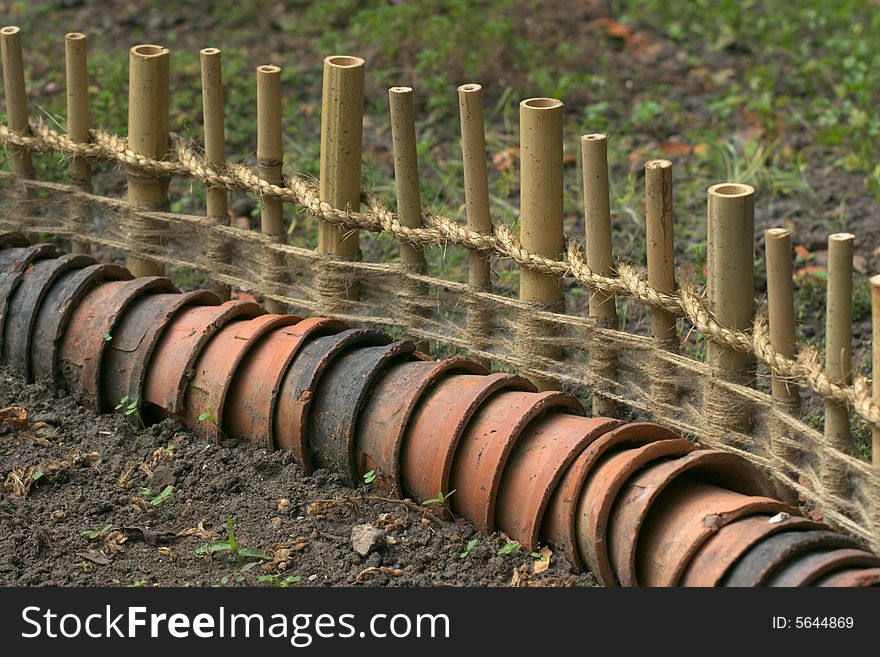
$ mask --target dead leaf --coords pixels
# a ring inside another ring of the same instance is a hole
[[[77,552],[76,556],[99,565],[107,565],[110,563],[110,559],[102,553],[96,550],[89,550],[84,552]]]
[[[183,529],[175,535],[178,537],[183,537],[194,536],[205,542],[210,542],[216,540],[217,536],[214,532],[208,530],[204,527],[205,519],[203,518],[198,523],[196,527]]]
[[[492,162],[493,166],[499,173],[503,173],[513,167],[519,154],[519,147],[511,147],[495,153],[492,157]]]
[[[806,247],[802,245],[797,245],[793,248],[797,257],[805,261],[811,260],[812,255]]]
[[[664,154],[673,157],[682,157],[690,155],[693,151],[693,148],[688,144],[676,141],[666,141],[661,144],[660,147]]]
[[[18,429],[25,429],[29,427],[28,418],[28,412],[25,408],[18,406],[11,406],[0,409],[0,423],[6,424]]]
[[[534,560],[533,565],[533,573],[537,575],[547,570],[550,565],[553,552],[546,545],[537,552],[541,555],[541,559]]]
[[[121,530],[113,530],[104,537],[104,544],[110,554],[116,554],[122,552],[123,550],[122,544],[126,542],[128,538]]]

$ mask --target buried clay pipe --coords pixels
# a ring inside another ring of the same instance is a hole
[[[138,403],[142,400],[147,364],[151,362],[153,352],[165,330],[177,313],[188,306],[217,306],[221,300],[207,289],[184,293],[151,294],[140,298],[126,313],[113,332],[113,338],[105,350],[102,374],[103,387],[101,400],[104,410],[113,409],[123,399]]]
[[[488,400],[477,412],[467,425],[456,450],[450,475],[450,488],[457,491],[450,501],[453,512],[467,518],[481,531],[488,533],[495,530],[496,502],[503,472],[514,446],[529,423],[550,410],[560,410],[582,413],[583,409],[579,401],[570,395],[552,391],[540,393],[511,391],[499,393]],[[569,416],[560,414],[560,421]]]
[[[880,558],[864,550],[849,548],[838,549],[807,554],[790,562],[764,584],[769,587],[804,587],[809,586],[826,575],[832,574],[848,568],[859,567],[880,567]]]
[[[385,345],[352,349],[336,359],[321,378],[315,389],[309,413],[307,428],[308,444],[313,465],[318,468],[327,468],[342,475],[344,482],[351,486],[355,485],[358,476],[355,460],[355,426],[360,411],[370,394],[373,382],[383,370],[397,361],[410,359],[416,347],[412,342],[398,342]]]
[[[252,348],[236,370],[229,388],[228,400],[223,413],[223,432],[229,438],[250,440],[271,450],[276,448],[274,422],[279,394],[285,373],[300,349],[310,338],[335,334],[346,329],[346,325],[340,321],[324,318],[309,318],[292,325],[279,328],[262,337]]]
[[[653,587],[669,587],[678,585],[682,573],[696,550],[721,527],[738,518],[759,513],[770,514],[795,512],[792,508],[782,502],[766,497],[745,495],[686,478],[679,478],[667,486],[654,504],[639,533],[636,554],[636,569],[639,585]]]
[[[249,350],[265,335],[278,328],[294,325],[301,319],[293,315],[277,314],[266,314],[250,319],[231,321],[216,332],[199,354],[193,366],[193,373],[186,386],[180,417],[199,437],[216,441],[222,435],[221,428],[224,420],[226,397],[237,367],[247,356]]]
[[[496,509],[497,526],[510,536],[522,541],[529,549],[536,549],[543,520],[553,493],[568,467],[591,442],[618,424],[606,418],[592,418],[574,417],[555,411],[540,418],[529,425],[516,445],[504,470],[499,488]]]
[[[48,290],[39,308],[37,317],[32,329],[30,362],[33,379],[57,390],[65,386],[60,369],[59,353],[71,316],[91,290],[108,281],[123,281],[132,280],[130,272],[122,267],[106,264],[95,264],[63,274]]]
[[[176,288],[169,279],[160,277],[147,277],[123,281],[117,281],[105,283],[92,290],[73,311],[66,329],[59,351],[61,370],[66,389],[93,410],[100,410],[102,360],[107,344],[112,341],[115,328],[129,306],[142,296],[152,293],[177,292]]]
[[[726,575],[720,586],[728,587],[754,587],[765,586],[767,581],[792,560],[807,553],[840,548],[861,548],[857,542],[838,533],[824,529],[807,531],[789,531],[778,533],[760,542],[749,550],[731,569]]]
[[[336,334],[312,339],[300,348],[284,376],[279,396],[274,424],[276,448],[291,450],[295,460],[308,474],[315,470],[308,441],[309,412],[315,391],[323,375],[334,361],[349,350],[360,347],[383,346],[392,342],[391,337],[380,331],[365,329],[348,329]]]
[[[736,455],[713,449],[698,449],[682,457],[648,465],[628,481],[618,494],[611,509],[606,532],[612,568],[617,583],[623,586],[639,586],[636,568],[636,554],[641,530],[655,503],[667,486],[683,475],[720,486],[745,495],[770,497],[775,488],[773,483],[756,468]]]
[[[367,402],[361,412],[355,428],[355,473],[358,480],[371,470],[375,474],[374,485],[392,496],[401,497],[401,455],[405,433],[413,412],[425,394],[445,376],[458,373],[477,375],[485,375],[489,373],[482,365],[466,359],[451,358],[436,361],[423,359],[394,364],[377,381]]]
[[[463,374],[447,376],[421,401],[407,427],[401,458],[401,478],[404,491],[421,501],[449,495],[450,489],[449,483],[452,464],[458,443],[470,419],[481,405],[492,395],[504,389],[535,391],[534,386],[527,379],[510,374],[498,373],[484,376]]]
[[[6,364],[20,376],[29,382],[33,381],[30,362],[31,338],[41,304],[48,291],[58,278],[69,271],[82,269],[97,262],[92,258],[84,255],[65,255],[60,257],[41,260],[33,264],[24,274],[19,285],[10,296],[8,303],[8,318],[4,325],[3,344],[3,353]]]
[[[821,524],[798,516],[773,516],[760,514],[741,518],[723,526],[699,548],[690,560],[678,584],[685,587],[716,587],[733,565],[754,545],[769,536],[784,531],[818,529],[824,528]]]
[[[563,552],[571,563],[578,569],[584,569],[578,546],[576,522],[577,510],[582,490],[588,476],[601,457],[610,450],[625,446],[637,446],[660,440],[671,440],[678,439],[679,435],[672,431],[654,423],[638,422],[623,424],[619,421],[617,427],[613,426],[590,442],[569,467],[563,476],[551,498],[545,514],[542,536],[550,543]]]
[[[611,514],[611,509],[619,492],[630,477],[640,469],[653,461],[686,455],[694,448],[688,441],[681,438],[655,441],[636,447],[608,452],[596,465],[594,470],[589,474],[581,493],[576,514],[576,535],[581,556],[604,585],[613,586],[616,580],[611,567],[607,541],[607,527]]]
[[[162,335],[149,363],[144,383],[143,416],[150,420],[154,415],[180,417],[183,413],[183,405],[187,382],[192,377],[196,360],[213,335],[229,322],[244,319],[250,319],[265,314],[264,310],[255,303],[234,300],[215,306],[201,306],[186,308],[175,316]]]

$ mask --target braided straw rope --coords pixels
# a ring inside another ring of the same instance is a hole
[[[57,153],[72,157],[112,160],[147,175],[191,177],[207,185],[256,194],[265,198],[274,198],[303,207],[315,218],[348,228],[388,234],[414,245],[455,245],[471,250],[492,252],[538,272],[572,278],[590,289],[633,298],[652,308],[662,309],[678,317],[684,317],[706,338],[741,352],[751,354],[778,375],[811,390],[826,400],[848,405],[869,424],[880,428],[880,408],[872,400],[869,382],[865,376],[854,376],[852,386],[830,380],[825,374],[820,354],[813,347],[802,347],[795,358],[787,358],[772,347],[766,320],[758,320],[750,331],[737,331],[718,323],[708,311],[705,298],[690,284],[682,284],[675,294],[664,294],[651,288],[643,274],[629,265],[618,263],[615,276],[602,276],[591,271],[582,255],[581,246],[574,240],[567,240],[566,261],[558,261],[539,256],[524,249],[516,235],[503,223],[494,222],[492,235],[479,233],[450,218],[429,212],[423,215],[423,229],[403,226],[396,215],[373,196],[365,198],[369,212],[344,211],[320,201],[316,184],[297,176],[285,177],[285,186],[274,185],[259,177],[245,165],[236,163],[220,169],[211,165],[178,137],[173,136],[175,160],[160,161],[143,156],[129,149],[124,138],[101,131],[91,131],[92,143],[77,143],[40,122],[31,122],[31,134],[18,133],[0,125],[0,139],[4,144],[24,147],[34,152]]]

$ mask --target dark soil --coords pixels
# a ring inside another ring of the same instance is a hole
[[[506,556],[498,553],[506,540],[500,535],[480,536],[470,524],[409,502],[383,499],[380,491],[366,484],[356,491],[341,485],[337,475],[321,470],[308,477],[289,455],[227,441],[222,446],[199,440],[171,419],[141,431],[121,415],[95,415],[69,397],[57,398],[40,385],[27,385],[3,370],[0,374],[0,407],[21,406],[28,411],[29,430],[0,425],[0,476],[5,481],[0,510],[0,585],[51,586],[197,586],[274,584],[266,576],[301,577],[296,586],[507,586],[513,583],[547,586],[596,585],[591,574],[579,575],[562,559],[553,554],[548,571],[533,575],[535,560],[523,549]],[[227,541],[226,518],[231,515],[237,545],[265,551],[271,559],[242,567],[228,551],[200,557],[193,552],[213,540]],[[363,523],[382,530],[385,544],[363,558],[352,547],[352,528]],[[13,470],[27,481],[31,465],[45,472],[24,496],[16,493]],[[142,488],[151,488],[154,496],[170,485],[175,491],[160,505],[149,504]],[[477,539],[467,557],[460,557],[472,539]],[[82,534],[89,531],[102,533],[94,539]]]

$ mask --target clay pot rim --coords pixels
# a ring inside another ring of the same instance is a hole
[[[681,488],[691,487],[691,493],[678,500],[683,509],[674,516],[700,519],[699,524],[678,525],[668,522],[663,526],[664,536],[668,536],[668,530],[673,530],[676,540],[659,543],[667,550],[646,550],[642,542],[645,538],[644,524],[649,523],[662,507],[662,499],[651,505],[636,541],[640,554],[665,555],[664,563],[671,562],[671,568],[665,569],[660,577],[645,577],[648,570],[643,558],[637,566],[637,580],[650,587],[673,587],[678,585],[687,566],[697,551],[718,529],[738,519],[760,514],[796,513],[796,509],[778,500],[761,496],[749,496],[717,486],[685,477],[678,477],[666,486],[664,494],[667,498],[674,489],[681,495]],[[695,533],[686,533],[689,528]],[[656,563],[649,559],[648,564]],[[711,518],[711,524],[705,522]]]
[[[277,376],[270,391],[269,406],[264,428],[266,433],[264,446],[271,451],[276,450],[274,420],[280,391],[287,371],[297,354],[303,347],[308,339],[333,335],[348,329],[347,324],[338,320],[324,317],[309,317],[289,326],[274,330],[264,335],[253,345],[249,358],[243,360],[236,371],[230,384],[230,392],[237,389],[241,398],[241,390],[235,387],[241,384],[242,368],[247,366],[255,351],[268,344],[276,336],[284,336],[284,342],[271,354],[273,358],[277,358],[280,351],[284,360],[279,367]],[[236,405],[243,410],[243,401]],[[288,343],[287,338],[293,341]]]
[[[473,430],[481,412],[494,402],[501,402],[506,395],[525,395],[528,405],[523,408],[519,408],[513,424],[503,428],[505,440],[490,480],[485,504],[478,508],[463,510],[458,506],[461,496],[451,499],[453,511],[470,519],[481,532],[490,533],[496,530],[495,513],[498,496],[506,465],[520,440],[531,423],[542,418],[551,410],[558,410],[559,414],[583,416],[585,412],[579,400],[571,394],[558,391],[544,391],[536,393],[513,390],[501,390],[482,405],[467,424],[458,442],[451,464],[449,488],[453,485],[453,474],[462,443],[469,431]],[[461,490],[461,484],[456,484],[456,490]],[[473,481],[477,486],[485,482]],[[495,435],[492,439],[493,443],[499,438]],[[466,463],[461,466],[467,468]]]
[[[97,262],[93,257],[82,254],[66,254],[57,258],[41,260],[34,264],[34,269],[25,270],[22,281],[10,295],[9,301],[8,314],[12,321],[4,327],[2,350],[5,361],[29,382],[33,381],[31,366],[31,352],[32,334],[42,303],[52,285],[66,273],[82,269]],[[46,265],[45,280],[37,281],[41,285],[27,289],[24,296],[19,295],[25,284],[36,279],[28,279],[28,274],[34,272],[39,265]],[[7,326],[16,326],[17,322],[24,322],[26,317],[28,325],[20,327],[19,337],[23,339],[23,344],[16,345],[14,340],[10,339]],[[10,353],[10,347],[21,346],[15,353]]]
[[[153,353],[160,342],[165,332],[178,314],[188,308],[195,307],[216,307],[222,305],[220,298],[214,293],[208,290],[196,290],[194,291],[180,293],[181,301],[170,309],[165,320],[159,329],[144,355],[144,365],[137,380],[136,399],[141,400],[146,379],[147,364],[151,361]],[[203,303],[207,300],[211,303]]]
[[[439,492],[448,494],[450,476],[453,458],[465,428],[475,412],[482,404],[497,392],[506,388],[519,387],[527,391],[536,391],[534,385],[526,378],[509,373],[499,372],[480,377],[485,382],[482,387],[475,386],[474,396],[466,399],[467,405],[461,413],[457,413],[456,424],[445,452],[441,457],[439,490],[426,495],[435,495]],[[414,429],[414,421],[408,423],[403,442],[403,451],[407,449],[412,437],[411,433]],[[438,383],[430,393],[432,395],[438,394],[442,386],[451,383],[455,376],[473,376],[471,375],[453,375]],[[429,497],[421,498],[419,491],[410,489],[401,478],[402,488],[421,502]],[[430,397],[421,399],[415,412],[429,404]],[[423,476],[419,484],[425,480]]]
[[[541,469],[537,471],[537,478],[549,472],[550,476],[543,487],[534,484],[528,489],[533,493],[528,498],[527,506],[529,502],[535,506],[526,518],[525,531],[522,536],[527,542],[528,547],[534,549],[539,545],[540,533],[544,525],[546,514],[554,494],[570,466],[591,443],[606,433],[609,425],[613,426],[606,417],[598,418],[583,418],[589,421],[596,421],[600,423],[590,431],[580,434],[574,447],[565,452],[562,459],[554,461],[546,459],[541,463]],[[554,413],[545,415],[537,419],[535,423],[551,422],[560,416]],[[523,447],[528,436],[520,438],[515,450]],[[563,416],[572,414],[562,412]],[[560,453],[559,449],[552,453]],[[537,504],[531,501],[537,499]]]
[[[222,355],[226,369],[216,402],[213,408],[217,419],[214,426],[207,425],[201,428],[207,439],[216,441],[222,434],[227,396],[236,371],[251,350],[260,339],[278,328],[296,325],[302,318],[292,315],[267,313],[251,318],[230,321],[216,330],[200,350],[193,364],[194,375],[186,381],[182,411],[182,416],[186,417],[188,413],[189,391],[198,377],[198,372],[203,359],[209,357],[212,343],[219,344],[219,339],[235,341],[239,339],[237,331],[242,323],[249,324],[257,323],[249,335],[240,343],[234,343],[237,348],[230,361],[230,353],[226,350]],[[197,418],[201,412],[194,408],[192,417]],[[232,335],[227,338],[227,332]]]
[[[384,345],[367,346],[357,349],[352,349],[341,355],[330,364],[328,369],[315,386],[314,397],[320,398],[319,392],[329,379],[328,375],[341,364],[344,359],[359,352],[369,350],[379,352],[377,360],[366,363],[369,367],[360,380],[353,403],[349,406],[341,410],[340,416],[345,422],[345,450],[344,459],[340,459],[338,464],[345,468],[343,472],[336,471],[347,479],[347,484],[354,486],[357,481],[357,467],[355,461],[355,445],[357,433],[356,429],[358,417],[372,391],[374,382],[387,368],[394,359],[411,356],[416,346],[410,341],[394,341]],[[316,434],[316,424],[310,420],[315,408],[311,403],[307,421],[307,434],[308,447],[314,464],[317,452],[313,438]],[[336,442],[331,439],[323,442],[323,446],[332,448]],[[329,457],[328,461],[332,463],[334,459]]]
[[[279,396],[283,395],[287,387],[287,379],[294,370],[297,361],[309,347],[321,340],[336,340],[326,351],[322,352],[310,371],[303,372],[308,378],[305,387],[299,389],[300,380],[296,381],[292,391],[293,398],[286,401],[289,410],[286,419],[289,423],[295,422],[299,429],[299,435],[294,437],[291,444],[277,444],[279,449],[290,449],[299,465],[309,474],[315,470],[308,445],[308,415],[312,395],[306,393],[314,390],[330,363],[348,350],[360,346],[379,346],[393,342],[391,337],[384,333],[373,329],[351,328],[332,335],[311,338],[302,345],[287,370],[282,380]],[[280,434],[277,423],[279,418],[276,412],[274,431],[276,437]]]
[[[390,488],[383,488],[387,478],[377,476],[377,484],[393,496],[402,496],[402,488],[401,484],[402,474],[401,457],[406,430],[413,413],[424,395],[432,388],[439,384],[444,375],[461,374],[488,375],[489,371],[483,365],[465,358],[432,359],[422,352],[416,350],[412,355],[416,360],[391,365],[383,378],[391,375],[392,370],[406,366],[419,365],[431,366],[425,373],[410,395],[405,399],[406,405],[394,413],[400,428],[395,437],[391,456],[393,472],[393,477]],[[364,475],[359,466],[361,460],[360,455],[366,452],[358,447],[363,441],[363,412],[355,425],[355,449],[356,477]],[[383,383],[380,379],[374,389]],[[365,408],[371,402],[367,401]]]
[[[20,232],[14,231],[0,233],[0,250],[8,248],[21,248],[29,246],[30,242],[26,236]]]
[[[855,548],[840,548],[822,552],[813,552],[802,555],[791,560],[769,578],[764,585],[768,587],[801,587],[812,586],[816,581],[845,569],[855,567],[880,568],[880,557],[861,549]],[[798,569],[807,571],[798,573]]]
[[[832,573],[825,576],[815,582],[813,586],[826,587],[875,587],[880,586],[880,568],[852,568]]]
[[[746,552],[763,539],[784,531],[802,531],[825,528],[822,524],[800,516],[794,515],[772,524],[768,521],[774,516],[768,514],[755,514],[735,520],[720,528],[717,533],[700,546],[687,565],[680,580],[682,586],[717,587],[728,572]],[[720,540],[725,537],[726,533],[741,532],[744,526],[751,532],[751,525],[755,524],[759,519],[763,519],[763,524],[757,527],[762,530],[747,534],[745,539],[735,541],[736,551],[718,567],[716,562],[710,561],[710,566],[716,566],[709,574],[710,581],[699,577],[706,577],[706,570],[699,562],[702,553],[716,540]],[[698,577],[697,572],[703,573]]]
[[[672,460],[688,455],[694,449],[692,443],[681,437],[670,439],[662,439],[627,449],[618,449],[606,453],[596,462],[583,487],[577,510],[578,544],[582,557],[606,586],[619,586],[612,563],[609,526],[612,516],[612,509],[620,493],[630,480],[653,461],[666,458]],[[582,509],[588,500],[592,501],[584,515]],[[614,471],[608,469],[612,463],[617,467]],[[585,521],[588,530],[583,529]]]

